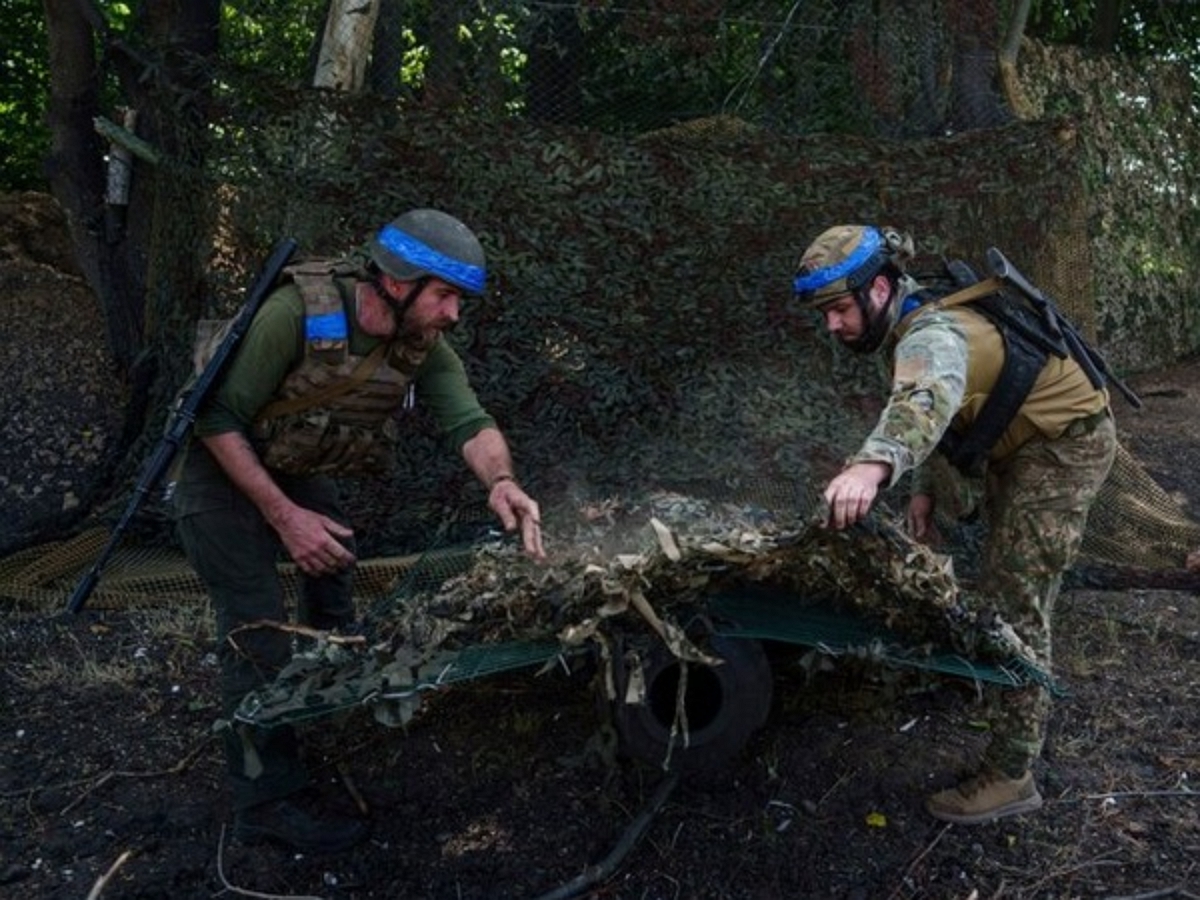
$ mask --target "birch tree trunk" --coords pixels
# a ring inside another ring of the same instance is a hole
[[[372,45],[372,37],[380,6],[380,0],[332,0],[313,82],[314,86],[352,93],[360,92],[364,86]]]

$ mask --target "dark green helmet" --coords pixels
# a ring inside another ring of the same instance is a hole
[[[418,209],[406,213],[384,226],[368,244],[370,257],[382,271],[400,280],[411,281],[430,276],[439,278],[470,294],[481,294],[486,284],[486,261],[483,249],[475,235],[462,222],[450,215],[434,209]]]

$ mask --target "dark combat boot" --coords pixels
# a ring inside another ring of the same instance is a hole
[[[235,815],[232,837],[237,842],[247,844],[269,841],[280,843],[298,851],[313,854],[335,853],[350,849],[368,836],[369,828],[366,822],[341,816],[329,815],[317,817],[303,808],[291,797],[266,802],[237,811]]]

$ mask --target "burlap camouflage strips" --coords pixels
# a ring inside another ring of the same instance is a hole
[[[397,587],[391,602],[372,611],[366,622],[367,648],[356,652],[334,645],[290,667],[275,684],[246,699],[246,717],[261,722],[275,710],[299,716],[363,701],[391,688],[398,672],[412,685],[411,700],[399,720],[414,712],[421,684],[432,685],[454,653],[481,646],[548,641],[566,651],[589,646],[610,647],[617,635],[635,633],[661,641],[678,657],[701,663],[715,662],[685,628],[712,594],[745,583],[786,589],[798,603],[831,604],[885,626],[916,653],[947,649],[983,661],[1032,661],[1033,655],[999,615],[976,615],[966,607],[949,559],[908,538],[898,527],[876,515],[855,529],[841,533],[825,530],[804,505],[782,512],[661,491],[632,500],[614,498],[575,505],[566,517],[549,513],[551,558],[545,566],[527,562],[513,542],[492,542],[464,551],[428,554],[424,563],[441,574],[436,584],[411,577]]]

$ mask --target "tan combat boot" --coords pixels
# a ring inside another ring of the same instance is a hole
[[[927,798],[926,809],[934,817],[943,821],[962,824],[976,824],[1036,810],[1042,806],[1042,798],[1029,771],[1014,780],[993,769],[986,769],[956,787],[939,792]]]

